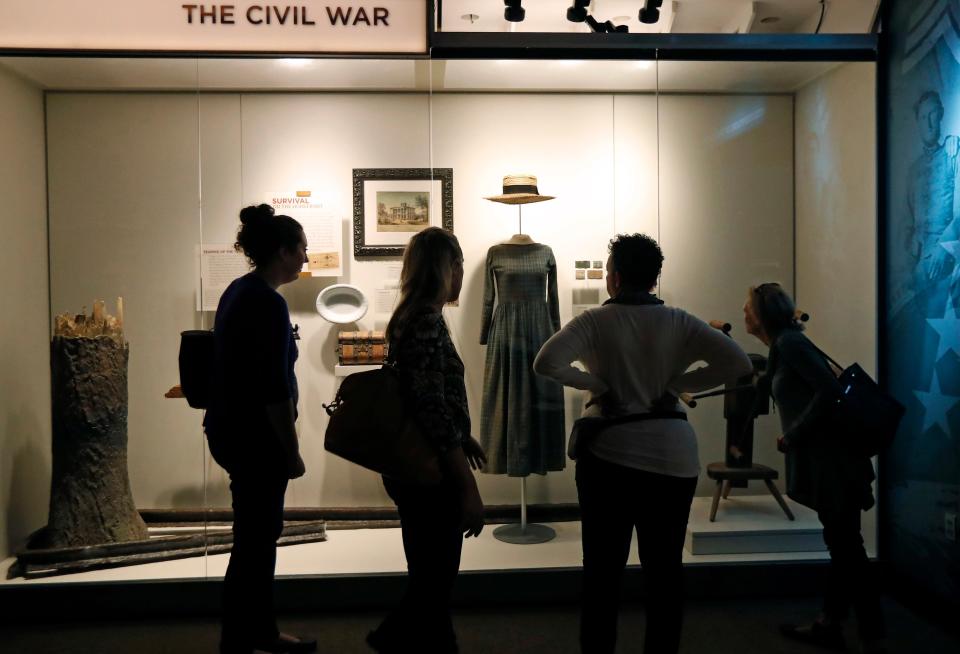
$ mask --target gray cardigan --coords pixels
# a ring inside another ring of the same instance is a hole
[[[794,500],[818,511],[836,508],[843,510],[870,508],[874,502],[870,485],[875,477],[870,459],[856,453],[843,432],[833,424],[831,412],[841,393],[841,387],[824,357],[801,331],[787,330],[778,335],[771,344],[767,373],[761,383],[768,388],[777,406],[786,443],[787,494]]]

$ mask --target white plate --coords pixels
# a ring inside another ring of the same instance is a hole
[[[321,316],[328,321],[337,324],[353,323],[361,319],[366,313],[368,309],[368,300],[358,287],[347,284],[336,284],[323,289],[317,297],[316,306],[317,310]]]

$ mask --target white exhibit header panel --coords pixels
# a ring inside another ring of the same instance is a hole
[[[307,54],[311,53],[378,54],[424,54],[427,50],[427,0],[325,0],[295,0],[289,4],[275,0],[270,3],[255,0],[212,3],[170,0],[1,0],[0,5],[0,48],[69,51],[139,51],[150,52]]]

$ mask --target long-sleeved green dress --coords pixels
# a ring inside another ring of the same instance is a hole
[[[481,442],[488,460],[484,472],[517,476],[561,470],[565,467],[565,440],[563,390],[557,382],[535,374],[531,366],[540,348],[560,327],[556,262],[551,247],[538,243],[525,244],[502,244],[491,247],[487,255],[480,343],[487,345],[481,416]]]

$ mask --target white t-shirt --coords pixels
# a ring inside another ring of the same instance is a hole
[[[534,363],[534,372],[554,379],[566,386],[588,391],[595,397],[612,390],[626,414],[650,413],[652,405],[668,391],[674,394],[706,391],[751,373],[752,365],[746,354],[732,339],[681,309],[660,305],[609,304],[586,312],[575,318],[544,344]],[[657,419],[622,424],[606,429],[589,444],[590,451],[599,458],[628,467],[676,477],[696,477],[700,470],[696,434],[687,420]],[[598,406],[591,406],[584,415],[601,415]],[[576,361],[582,363],[586,371],[570,365]],[[696,362],[705,362],[705,366],[689,370]]]

